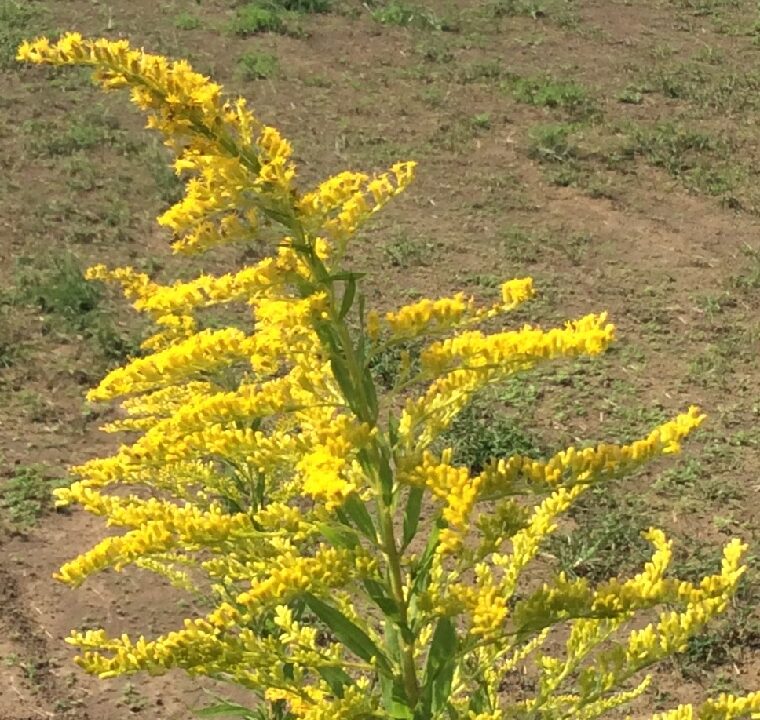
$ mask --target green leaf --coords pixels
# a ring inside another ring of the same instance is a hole
[[[413,581],[411,591],[412,596],[416,595],[423,591],[427,585],[428,576],[432,561],[438,542],[440,529],[446,525],[439,519],[437,523],[431,529],[426,546],[413,571]]]
[[[330,363],[331,361],[331,370],[346,400],[350,405],[355,395],[350,375],[344,363],[337,353],[331,353]]]
[[[354,549],[360,545],[360,539],[354,530],[342,524],[337,524],[321,523],[318,527],[322,535],[335,547],[340,547],[350,549]]]
[[[376,386],[370,369],[365,367],[362,375],[365,394],[369,406],[369,410],[372,418],[376,418],[378,413],[378,403]]]
[[[386,506],[390,507],[393,501],[394,475],[386,452],[383,448],[381,452],[379,466],[378,470],[384,502]]]
[[[254,710],[229,702],[222,702],[217,704],[195,711],[195,715],[199,717],[217,717],[226,716],[231,717],[254,718]]]
[[[377,544],[377,533],[371,517],[364,503],[356,493],[351,493],[343,504],[342,509],[345,513],[353,522],[358,530],[368,538],[370,539],[373,544]]]
[[[366,335],[365,312],[365,297],[360,292],[358,300],[358,308],[360,332],[357,348],[357,352],[360,362],[364,365],[366,361]]]
[[[408,494],[403,524],[403,536],[402,551],[406,548],[415,536],[418,528],[424,492],[424,488],[420,487],[411,487]]]
[[[392,675],[393,671],[389,660],[368,635],[359,627],[347,618],[337,609],[325,603],[308,592],[303,596],[309,607],[319,618],[335,635],[344,646],[356,655],[368,663],[375,657],[378,669],[381,673]]]
[[[340,321],[346,316],[352,307],[357,287],[356,278],[353,275],[346,280],[346,286],[342,300],[341,306],[338,317]]]
[[[365,277],[368,273],[360,273],[349,271],[340,271],[342,272],[335,273],[328,276],[327,279],[334,282],[337,281],[349,281],[353,280],[355,282]]]
[[[383,701],[382,703],[384,712],[389,718],[393,718],[399,720],[413,720],[414,714],[405,696],[401,679],[397,677],[381,677]]]
[[[397,603],[386,591],[386,587],[381,583],[371,579],[365,579],[363,583],[366,590],[371,599],[376,603],[386,617],[392,619],[397,625],[400,621],[400,610]]]
[[[352,679],[343,669],[336,667],[318,667],[317,671],[322,678],[326,681],[335,695],[341,699],[344,695],[344,687],[352,684]]]
[[[453,621],[447,617],[441,617],[438,622],[434,632],[426,664],[424,678],[420,720],[436,715],[448,704],[454,670],[456,665],[455,658],[458,643]]]

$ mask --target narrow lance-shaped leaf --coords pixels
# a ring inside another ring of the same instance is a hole
[[[374,657],[379,671],[384,674],[393,675],[392,665],[385,655],[369,636],[363,630],[350,620],[337,609],[325,603],[307,592],[304,597],[309,607],[319,618],[335,635],[338,640],[347,648],[356,655],[367,662],[371,662]]]

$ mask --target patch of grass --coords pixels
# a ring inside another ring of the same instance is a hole
[[[639,86],[631,84],[622,89],[616,96],[616,98],[620,103],[638,105],[643,102],[643,93],[639,87]]]
[[[491,0],[485,7],[485,14],[493,18],[516,17],[529,17],[535,20],[549,20],[559,27],[566,29],[576,28],[579,24],[579,19],[577,13],[568,7],[568,3],[561,0]]]
[[[537,19],[545,17],[547,13],[546,4],[540,0],[492,0],[487,6],[487,11],[491,16],[499,18],[504,17],[528,16]]]
[[[82,329],[88,315],[97,309],[102,299],[102,292],[97,285],[86,280],[81,265],[72,253],[64,253],[52,259],[48,267],[21,266],[17,279],[16,298],[25,304],[30,305],[42,312],[58,316],[77,329]]]
[[[119,126],[119,121],[100,107],[88,112],[71,116],[61,128],[56,122],[44,121],[30,121],[23,126],[25,138],[24,143],[26,151],[33,157],[42,157],[69,156],[78,152],[104,146],[116,146],[127,152],[133,152],[139,148]]]
[[[719,618],[711,624],[707,631],[689,639],[686,651],[675,658],[683,677],[693,679],[703,677],[705,671],[724,665],[738,662],[744,652],[760,648],[760,620],[754,611],[760,598],[760,559],[752,553],[744,560],[749,569],[739,582],[736,607],[730,608],[727,615]],[[700,547],[687,537],[676,544],[676,552],[671,571],[674,576],[696,584],[704,577],[720,572],[722,552],[716,547]]]
[[[576,130],[575,126],[567,123],[551,123],[538,125],[531,129],[529,135],[529,152],[531,156],[543,162],[562,163],[573,159],[576,155],[576,149],[569,139]]]
[[[269,53],[263,52],[248,52],[239,57],[237,65],[239,74],[242,79],[248,81],[252,81],[262,79],[268,79],[273,77],[279,72],[279,63],[277,57]]]
[[[516,261],[522,263],[534,263],[547,253],[562,255],[576,265],[581,262],[592,240],[590,234],[571,231],[561,228],[556,231],[550,231],[546,229],[528,229],[515,225],[509,225],[501,230],[502,246],[508,255],[510,261]]]
[[[559,569],[571,577],[584,577],[594,584],[637,569],[651,557],[651,545],[640,535],[651,525],[651,519],[644,509],[642,500],[612,492],[609,486],[592,487],[569,511],[569,515],[576,525],[575,529],[557,532],[547,543],[547,551],[556,558]]]
[[[332,6],[332,0],[272,0],[273,4],[287,11],[305,14],[315,14],[326,13],[330,11]]]
[[[13,525],[20,529],[26,529],[35,525],[41,516],[53,508],[53,501],[52,490],[67,484],[65,480],[48,474],[39,466],[22,466],[15,469],[10,476],[5,479],[0,479],[0,509]]]
[[[235,16],[229,25],[230,32],[242,37],[266,32],[285,34],[289,31],[285,16],[282,10],[276,6],[268,3],[258,2],[250,2],[237,8]]]
[[[650,164],[663,168],[673,176],[678,176],[694,168],[700,155],[715,152],[719,147],[719,143],[708,134],[673,123],[668,122],[649,127],[634,127],[632,138],[634,152],[645,156]]]
[[[593,109],[593,103],[586,89],[576,81],[567,81],[554,78],[547,74],[529,77],[515,77],[507,81],[504,88],[512,94],[514,98],[520,102],[540,107],[564,109],[574,115],[588,115]]]
[[[29,305],[46,314],[60,327],[80,333],[97,347],[102,357],[108,360],[119,361],[136,352],[139,344],[136,338],[116,325],[110,313],[106,312],[102,306],[104,298],[100,286],[85,279],[81,265],[76,257],[69,252],[51,257],[45,266],[22,265],[17,275],[17,282],[12,298],[14,302]]]
[[[449,19],[441,17],[431,9],[414,4],[410,4],[401,0],[388,0],[390,1],[373,9],[371,14],[374,21],[387,25],[393,25],[405,27],[409,26],[440,31],[456,31],[456,24]]]
[[[476,62],[463,66],[458,73],[458,80],[463,83],[490,82],[496,81],[502,77],[504,71],[500,60],[496,59],[490,59]]]
[[[665,122],[649,127],[634,127],[629,134],[625,153],[630,157],[643,156],[650,165],[663,169],[689,189],[714,196],[722,196],[730,207],[736,207],[739,203],[734,194],[740,187],[746,175],[744,169],[730,162],[730,144],[725,140],[677,123]]]
[[[437,35],[426,36],[425,39],[418,43],[414,51],[426,61],[433,63],[447,63],[454,60],[454,54],[449,45],[443,42],[443,36]]]
[[[450,426],[438,439],[437,444],[442,448],[451,447],[453,451],[453,459],[456,464],[467,466],[474,473],[480,473],[491,459],[511,456],[517,454],[539,458],[541,451],[538,442],[525,431],[516,418],[497,412],[487,401],[481,400],[470,403],[463,411],[459,413]]]
[[[188,31],[198,29],[202,26],[201,19],[189,12],[184,11],[175,16],[174,24],[177,29]]]
[[[474,115],[470,119],[470,123],[473,128],[477,129],[486,130],[491,128],[491,117],[489,113],[479,113]]]
[[[43,8],[41,4],[32,0],[0,0],[0,69],[8,69],[16,66],[15,56],[19,44],[25,39],[40,32],[40,24]]]
[[[744,291],[751,291],[760,289],[760,246],[753,247],[745,243],[741,249],[747,260],[745,266],[742,271],[731,278],[730,283],[733,288]]]
[[[14,366],[17,362],[23,358],[23,345],[24,335],[12,316],[0,305],[0,370]]]
[[[153,178],[161,201],[169,205],[177,203],[183,194],[184,184],[180,177],[176,174],[170,164],[171,158],[162,145],[155,140],[153,143],[146,145],[143,155],[146,167]]]
[[[432,248],[431,244],[426,243],[419,238],[412,238],[404,234],[399,234],[382,248],[387,259],[392,266],[405,268],[423,264],[426,256]]]
[[[716,15],[728,9],[740,7],[740,0],[671,0],[672,4],[681,9],[689,12],[694,15],[699,16]]]
[[[419,340],[415,340],[395,343],[378,350],[371,349],[372,353],[369,364],[374,380],[387,390],[393,389],[404,371],[415,373],[419,370],[418,356],[423,343]]]

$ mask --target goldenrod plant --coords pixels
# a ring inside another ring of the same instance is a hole
[[[378,176],[343,171],[305,192],[297,187],[290,145],[275,128],[262,125],[243,99],[224,99],[222,88],[187,65],[131,48],[127,41],[91,40],[70,32],[54,43],[44,38],[22,44],[17,58],[39,64],[93,66],[95,80],[108,90],[125,87],[176,156],[175,170],[187,179],[185,196],[157,220],[172,231],[177,253],[197,253],[231,243],[249,243],[280,230],[257,263],[228,274],[162,284],[131,268],[92,267],[89,278],[119,282],[136,309],[152,318],[157,331],[143,343],[143,354],[111,372],[88,396],[91,401],[121,400],[123,416],[103,429],[131,433],[114,455],[75,467],[76,482],[56,492],[59,505],[77,504],[121,530],[62,567],[57,578],[74,587],[98,571],[136,566],[205,597],[207,613],[160,637],[111,636],[103,629],[72,632],[69,642],[80,649],[79,665],[103,679],[142,671],[157,675],[176,668],[250,688],[251,709],[224,703],[208,712],[280,720],[585,719],[600,716],[641,696],[650,682],[648,667],[686,648],[689,639],[728,606],[743,572],[741,541],[727,543],[720,570],[695,584],[668,575],[672,544],[659,529],[646,532],[653,556],[637,576],[592,584],[541,568],[542,583],[530,571],[560,518],[585,492],[662,455],[672,454],[705,417],[694,406],[631,444],[566,449],[543,461],[517,455],[492,459],[479,473],[457,463],[453,450],[436,442],[476,393],[516,373],[559,358],[596,355],[607,348],[615,332],[604,314],[593,314],[549,330],[528,325],[489,334],[479,329],[533,296],[530,278],[505,281],[497,303],[481,307],[463,294],[419,302],[382,314],[365,309],[360,274],[344,266],[345,250],[363,223],[411,183],[415,163],[402,161]],[[760,692],[738,697],[727,695],[652,716],[658,720],[738,718],[760,713]],[[380,398],[370,369],[378,354],[413,341],[419,356],[404,355],[395,386]],[[247,305],[247,329],[206,327],[209,308]],[[518,669],[529,681],[514,689],[504,680]]]

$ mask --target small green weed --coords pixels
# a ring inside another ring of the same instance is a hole
[[[536,126],[531,129],[529,135],[529,152],[530,156],[542,162],[549,163],[563,163],[571,161],[577,157],[577,151],[570,138],[576,130],[575,126],[567,123],[551,123]]]
[[[14,317],[5,311],[1,304],[0,306],[0,370],[11,367],[17,363],[23,356],[23,340],[24,336],[20,329],[14,321]]]
[[[417,358],[422,344],[418,341],[407,341],[393,344],[374,351],[371,356],[369,367],[376,382],[387,390],[393,389],[398,382],[405,365],[408,361],[408,372],[413,373],[419,371]]]
[[[624,497],[618,497],[608,486],[591,488],[571,510],[569,514],[576,524],[576,529],[559,532],[551,537],[546,550],[557,559],[559,568],[571,577],[583,577],[594,583],[602,581],[640,565],[648,559],[651,552],[650,545],[640,536],[649,526],[648,517],[642,506],[643,502]]]
[[[72,253],[63,253],[52,258],[47,266],[22,265],[17,274],[17,281],[12,298],[12,302],[33,306],[63,327],[71,330],[94,342],[102,357],[110,361],[119,361],[136,352],[139,344],[137,338],[117,326],[111,314],[103,309],[103,294],[99,285],[86,280],[81,265]]]
[[[431,249],[430,245],[422,241],[418,238],[411,238],[404,234],[400,234],[384,246],[383,250],[387,259],[392,266],[404,268],[423,264],[427,253]]]
[[[540,107],[563,109],[574,115],[588,115],[593,109],[593,104],[586,89],[576,82],[555,79],[548,75],[540,75],[531,77],[516,77],[506,82],[505,89],[512,94],[514,98],[520,102]]]
[[[372,18],[381,24],[401,26],[412,26],[422,29],[429,29],[441,31],[452,31],[456,29],[456,25],[451,21],[441,17],[431,10],[424,7],[407,3],[402,0],[389,0],[391,1],[372,10]]]
[[[273,77],[279,72],[279,63],[277,57],[269,53],[263,52],[249,52],[242,55],[238,60],[238,72],[242,79],[248,81],[252,81],[262,79],[268,79]]]
[[[165,149],[155,140],[152,144],[147,144],[143,153],[145,165],[153,178],[160,200],[168,205],[176,203],[182,197],[184,184],[174,171],[170,164],[171,159]]]
[[[34,157],[68,156],[78,152],[104,146],[118,147],[127,152],[134,152],[138,147],[119,126],[119,121],[101,108],[69,118],[63,128],[51,121],[30,121],[23,126],[26,151]]]
[[[442,448],[449,447],[453,449],[455,463],[467,466],[474,473],[480,473],[491,459],[511,456],[517,454],[533,457],[539,457],[541,452],[538,442],[523,429],[516,418],[495,412],[493,406],[485,399],[470,404],[458,415],[447,430],[440,436],[438,443]]]
[[[470,123],[474,129],[478,129],[485,130],[490,129],[491,125],[491,118],[490,114],[486,113],[479,113],[474,115],[470,119]]]
[[[178,14],[175,18],[174,24],[177,29],[188,31],[199,29],[202,25],[201,20],[197,16],[185,11]]]
[[[736,189],[744,174],[741,168],[728,164],[721,160],[727,154],[729,147],[727,142],[701,131],[695,130],[676,123],[666,122],[650,127],[634,127],[629,137],[629,142],[626,152],[633,156],[642,155],[650,165],[664,169],[672,176],[680,180],[687,188],[713,195],[725,195],[731,193]]]
[[[39,466],[22,466],[14,470],[10,477],[0,480],[0,508],[14,526],[23,529],[33,526],[42,515],[53,508],[52,489],[67,484],[65,480],[48,474]]]
[[[670,0],[675,6],[696,16],[700,16],[715,15],[727,9],[735,8],[740,6],[740,0]]]
[[[546,7],[545,3],[538,0],[492,0],[487,7],[487,12],[494,17],[508,17],[527,16],[537,19],[546,16]]]
[[[265,32],[284,34],[288,33],[288,27],[282,10],[273,5],[259,2],[249,2],[237,9],[234,19],[230,23],[229,28],[230,32],[243,37]]]
[[[504,71],[501,62],[497,59],[491,59],[477,62],[463,66],[458,73],[458,80],[463,83],[492,82],[501,78]]]
[[[760,289],[760,246],[753,247],[745,243],[742,247],[742,253],[746,256],[747,260],[745,266],[740,273],[731,278],[731,286],[736,289],[744,291]]]
[[[56,315],[78,330],[83,329],[88,315],[96,310],[102,298],[102,292],[97,285],[86,280],[79,262],[72,253],[63,253],[53,259],[51,264],[47,267],[22,266],[18,275],[16,293],[18,300],[32,306],[45,313]]]
[[[286,11],[305,14],[316,14],[329,12],[332,6],[332,0],[273,0],[273,4]]]
[[[38,33],[42,10],[42,4],[30,0],[0,0],[0,69],[7,69],[16,66],[15,58],[18,45],[25,39]]]

